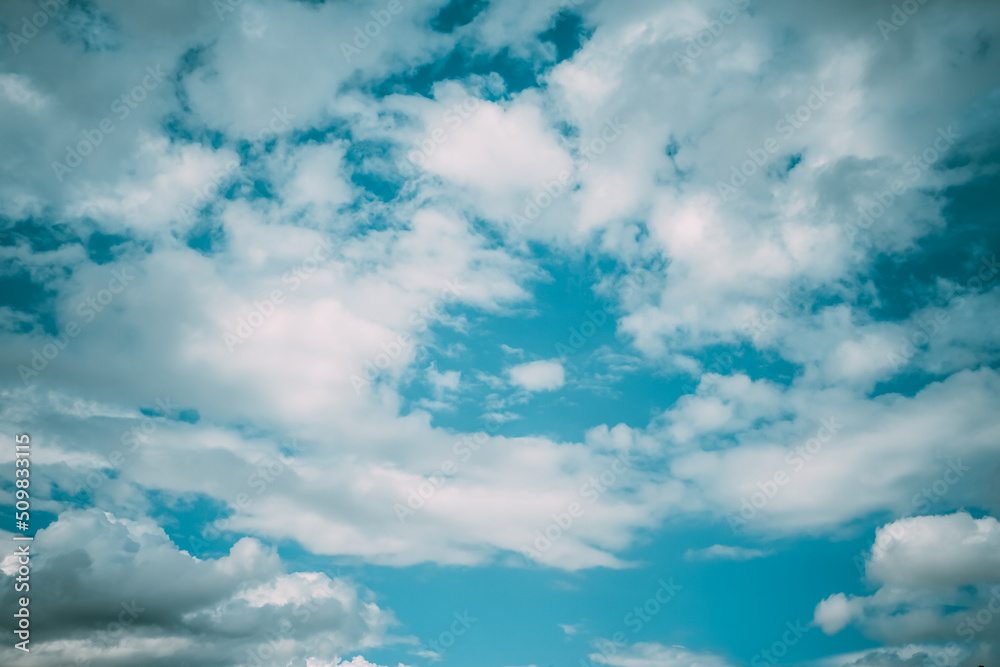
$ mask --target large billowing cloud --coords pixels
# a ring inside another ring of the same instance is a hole
[[[1000,524],[990,515],[977,520],[964,511],[952,514],[901,519],[878,529],[871,551],[865,558],[865,579],[878,590],[867,596],[832,595],[817,604],[814,621],[828,634],[839,632],[849,624],[857,624],[867,633],[892,642],[923,640],[950,640],[959,644],[1000,638],[1000,625],[992,621],[1000,616]]]
[[[865,634],[887,644],[888,648],[865,654],[841,657],[838,664],[908,664],[931,661],[940,665],[985,665],[996,658],[1000,633],[1000,563],[998,545],[1000,526],[996,518],[989,516],[977,519],[964,511],[950,514],[899,519],[878,529],[870,550],[856,557],[865,572],[865,580],[873,591],[868,595],[833,594],[817,603],[813,622],[828,636],[839,633],[849,626],[855,626]],[[958,473],[954,469],[940,481],[954,480]],[[934,485],[927,489],[927,497],[934,497]]]
[[[90,664],[137,665],[197,664],[207,666],[266,660],[331,660],[391,641],[389,630],[395,623],[394,616],[371,601],[371,593],[348,581],[313,572],[284,573],[277,553],[249,537],[236,542],[227,556],[208,560],[197,559],[171,542],[162,529],[150,519],[129,520],[93,509],[68,511],[37,535],[30,547],[36,553],[31,562],[30,610],[36,620],[34,664],[56,666],[84,659]],[[19,558],[7,556],[1,566],[5,608],[13,608]],[[6,660],[14,661],[18,651],[7,644],[2,650]]]

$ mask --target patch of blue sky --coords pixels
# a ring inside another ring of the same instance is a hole
[[[503,425],[498,432],[511,436],[546,434],[561,440],[581,440],[587,430],[603,423],[645,427],[656,415],[672,406],[680,396],[694,392],[700,379],[679,371],[668,371],[636,354],[628,337],[617,330],[618,306],[596,293],[597,282],[580,277],[592,274],[568,263],[542,262],[549,279],[532,285],[533,302],[502,317],[467,309],[451,313],[465,317],[468,324],[460,331],[437,325],[433,330],[432,344],[424,347],[415,372],[402,393],[405,409],[419,407],[434,394],[425,372],[432,364],[437,372],[462,371],[462,389],[446,399],[454,409],[434,411],[434,424],[460,430],[483,428],[483,414],[508,411],[520,417]],[[797,376],[798,366],[782,359],[778,350],[758,349],[745,341],[739,345],[707,346],[689,354],[703,365],[703,371],[728,375],[744,373],[754,380],[763,378],[787,386]],[[566,384],[558,390],[529,393],[497,382],[508,383],[507,368],[535,360],[559,360],[566,372]]]
[[[282,559],[297,569],[353,578],[380,592],[378,601],[392,608],[402,625],[402,634],[414,634],[425,648],[447,630],[455,614],[467,611],[477,619],[466,642],[459,638],[445,653],[442,665],[548,664],[576,664],[594,650],[590,642],[622,632],[628,642],[652,641],[706,651],[722,646],[743,663],[783,635],[787,622],[809,625],[815,603],[833,589],[863,594],[854,558],[870,547],[874,529],[858,530],[852,538],[838,540],[806,538],[773,542],[734,536],[729,526],[688,521],[671,525],[621,556],[639,566],[625,569],[594,568],[571,573],[526,563],[519,554],[499,553],[496,564],[474,568],[425,564],[399,568],[370,565],[313,555],[290,543],[278,547]],[[877,645],[853,630],[830,637],[811,627],[791,653],[796,662]],[[742,561],[685,559],[685,553],[691,546],[707,547],[715,544],[738,545],[768,552],[765,557]],[[635,607],[644,607],[661,586],[660,579],[682,587],[654,614],[635,614]],[[383,649],[387,664],[413,662],[412,648]],[[575,634],[569,635],[559,626],[572,626]],[[540,529],[549,519],[539,516]]]
[[[800,164],[803,158],[802,152],[787,155],[782,159],[777,160],[769,165],[767,169],[767,173],[768,177],[781,181],[786,181],[790,172],[798,165]]]
[[[887,380],[877,383],[869,394],[870,398],[893,394],[898,394],[905,397],[913,397],[932,384],[945,381],[952,373],[933,373],[918,369],[902,371]],[[1000,360],[994,360],[982,365],[995,370],[1000,369]],[[920,354],[922,350],[916,352]]]
[[[504,81],[505,89],[504,93],[484,94],[485,98],[493,101],[513,95],[538,84],[538,74],[534,63],[510,55],[510,49],[506,47],[494,54],[476,54],[464,45],[459,45],[448,54],[434,61],[417,67],[407,72],[394,75],[382,81],[373,84],[371,92],[379,99],[392,94],[416,94],[430,97],[434,83],[450,80],[462,80],[473,74],[484,75],[495,73]]]
[[[960,185],[951,187],[940,193],[945,204],[942,211],[945,226],[918,240],[912,250],[904,254],[882,254],[869,273],[870,279],[878,286],[883,303],[872,307],[871,314],[879,319],[900,319],[925,303],[921,296],[930,292],[937,279],[944,278],[964,285],[976,272],[983,256],[992,256],[1000,247],[1000,228],[995,224],[1000,211],[1000,204],[995,195],[1000,183],[1000,177],[993,173],[996,165],[1000,163],[1000,156],[993,156],[982,161],[979,168],[985,174]],[[872,223],[873,228],[881,223],[877,220]]]
[[[217,150],[228,144],[229,140],[224,133],[213,129],[193,120],[190,114],[171,113],[165,115],[161,122],[161,128],[165,137],[174,143],[198,143],[213,150]]]
[[[346,142],[345,162],[351,167],[350,174],[350,181],[371,195],[384,202],[392,201],[398,196],[405,183],[406,178],[399,166],[398,147],[391,143],[368,140],[351,140],[349,136]]]
[[[352,136],[352,129],[349,123],[341,119],[333,119],[321,125],[292,131],[289,137],[289,142],[293,145],[307,144],[311,142],[320,143],[326,143],[334,139],[350,140]],[[248,141],[243,148],[250,150],[250,145]]]
[[[11,247],[24,244],[29,246],[34,253],[53,251],[69,243],[80,242],[80,240],[69,225],[30,217],[16,222],[4,217],[0,216],[0,223],[3,227],[0,231],[0,246]]]
[[[59,327],[54,308],[55,304],[56,292],[49,289],[46,284],[34,280],[29,272],[23,270],[10,275],[0,275],[0,307],[6,307],[31,317],[22,321],[18,326],[20,333],[27,333],[33,329],[32,321],[41,327],[42,331],[49,336],[57,336]]]
[[[593,30],[585,24],[584,19],[579,15],[567,10],[563,10],[554,16],[552,26],[547,30],[539,35],[539,40],[551,43],[555,49],[555,64],[560,63],[570,58],[581,48],[583,44],[592,35]]]
[[[144,407],[139,410],[141,414],[150,417],[162,417],[169,420],[192,424],[196,424],[200,419],[200,414],[198,410],[193,408],[182,408],[169,413],[160,407]]]
[[[30,531],[22,534],[32,535],[54,523],[58,517],[57,514],[35,507],[30,509]],[[51,499],[55,502],[82,507],[90,505],[87,495],[79,493],[74,496],[69,495],[53,484],[51,492]],[[15,526],[15,515],[16,509],[13,503],[0,506],[0,522],[5,528]],[[16,490],[13,481],[6,481],[0,487],[3,491],[13,497]],[[12,474],[9,479],[13,480]]]
[[[217,558],[227,555],[232,546],[244,535],[225,530],[225,520],[233,514],[230,502],[204,494],[173,494],[149,488],[145,493],[150,508],[149,516],[155,519],[169,537],[181,550],[185,550],[199,558]]]
[[[462,332],[437,325],[433,331],[434,344],[424,348],[427,354],[419,368],[427,369],[432,362],[438,371],[461,370],[463,386],[455,399],[456,410],[436,412],[434,423],[451,428],[482,428],[481,415],[499,410],[517,413],[523,417],[502,426],[505,435],[558,434],[559,439],[581,439],[586,430],[606,419],[642,427],[656,410],[666,408],[675,401],[684,378],[659,376],[652,367],[639,368],[635,377],[616,377],[614,353],[622,354],[638,363],[627,342],[616,334],[616,306],[594,293],[595,284],[579,279],[584,273],[569,265],[554,262],[543,266],[551,279],[534,284],[533,303],[501,317],[468,309],[451,313],[468,319]],[[565,387],[553,391],[528,393],[509,386],[498,388],[491,385],[498,381],[508,383],[507,368],[535,360],[559,360],[567,371]],[[402,394],[408,405],[414,407],[431,392],[423,374],[417,374]],[[511,403],[505,408],[490,405],[491,395]],[[603,386],[598,380],[623,380],[624,386]],[[448,352],[462,346],[460,357]],[[619,400],[623,394],[629,394],[629,401]]]
[[[130,236],[121,234],[107,234],[99,232],[94,232],[88,237],[86,246],[89,259],[96,264],[101,265],[113,262],[124,252],[133,240]]]
[[[490,5],[488,0],[451,0],[430,20],[430,26],[434,31],[444,33],[452,33],[455,29],[469,24]]]
[[[212,257],[224,251],[227,247],[227,235],[223,225],[213,222],[209,219],[203,219],[188,232],[185,238],[185,244],[190,248],[207,257]]]

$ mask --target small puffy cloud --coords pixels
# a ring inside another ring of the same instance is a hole
[[[830,635],[840,632],[852,619],[856,615],[859,605],[854,604],[842,593],[838,593],[820,602],[815,609],[814,618],[815,623],[820,627],[825,634]]]
[[[542,360],[514,366],[507,371],[511,384],[518,386],[530,392],[549,391],[562,387],[565,383],[565,372],[563,367],[558,361],[550,360]]]
[[[30,111],[36,111],[48,105],[48,99],[34,88],[30,80],[26,76],[5,73],[0,75],[0,91],[12,102],[21,106]]]
[[[689,549],[685,554],[685,558],[692,561],[701,560],[734,560],[739,561],[765,557],[772,552],[762,550],[717,544],[703,549]]]
[[[455,391],[458,387],[460,382],[461,372],[452,370],[450,371],[439,372],[436,368],[432,367],[427,370],[428,381],[434,389],[436,394],[440,396],[446,391]]]
[[[578,634],[582,628],[582,624],[559,624],[559,626],[563,631],[567,637],[571,637]]]

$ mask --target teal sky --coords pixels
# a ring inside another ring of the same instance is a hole
[[[130,3],[114,0],[10,1],[0,9],[0,354],[5,372],[0,379],[0,539],[31,535],[31,634],[0,644],[2,665],[144,667],[591,667],[974,667],[996,663],[1000,633],[1000,267],[999,5],[983,0],[878,5],[866,2],[525,0],[233,0]],[[0,555],[0,604],[10,620],[20,604],[14,547]],[[30,518],[18,525],[17,482],[30,479]],[[30,477],[13,447],[18,435],[30,435]]]

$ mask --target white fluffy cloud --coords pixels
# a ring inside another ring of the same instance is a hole
[[[522,364],[512,367],[507,371],[512,384],[531,392],[544,391],[549,391],[561,388],[565,383],[565,370],[560,362],[552,360],[541,360]]]
[[[843,593],[838,593],[827,598],[817,605],[814,614],[814,622],[827,634],[836,634],[846,627],[854,617],[858,614],[860,605],[852,604]]]
[[[432,139],[435,130],[448,133],[444,142],[425,159],[427,169],[458,184],[472,186],[488,197],[528,195],[541,186],[543,181],[556,179],[560,172],[572,168],[570,158],[555,141],[551,129],[546,127],[540,109],[525,100],[507,109],[491,102],[477,101],[478,105],[464,120],[459,116],[454,128],[431,127]],[[449,120],[454,116],[444,116],[445,121]]]
[[[966,512],[943,515],[919,516],[895,521],[878,529],[873,546],[865,558],[865,580],[878,589],[870,595],[860,596],[837,593],[821,601],[815,609],[814,621],[828,634],[838,633],[851,623],[867,634],[892,643],[911,641],[951,641],[961,645],[971,641],[994,642],[1000,635],[1000,524],[992,515],[976,519]]]
[[[797,382],[782,392],[782,415],[760,421],[756,429],[728,431],[730,422],[741,423],[737,412],[717,408],[709,423],[690,406],[714,400],[701,389],[698,396],[680,407],[681,415],[668,413],[666,433],[676,432],[678,416],[685,415],[685,429],[700,428],[702,449],[679,454],[671,463],[672,475],[701,489],[705,501],[735,529],[768,533],[805,529],[830,528],[883,509],[902,515],[930,506],[938,510],[979,503],[992,508],[997,500],[984,491],[995,472],[994,443],[1000,424],[985,407],[996,393],[1000,376],[990,369],[957,373],[939,383],[930,384],[911,398],[889,394],[874,402],[840,389],[819,390]],[[951,482],[940,493],[922,494],[946,474]],[[773,409],[753,398],[747,407]],[[950,471],[952,466],[961,466],[961,484]],[[878,483],[867,481],[874,470],[879,470]],[[692,413],[702,421],[691,422]]]

